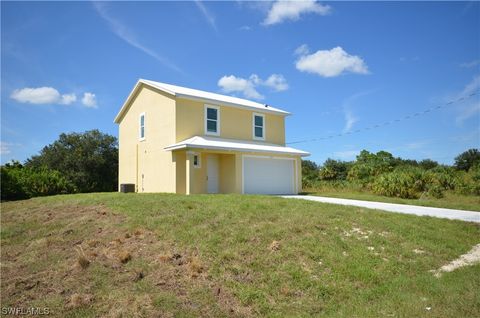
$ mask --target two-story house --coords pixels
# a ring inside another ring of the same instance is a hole
[[[203,193],[248,193],[271,194],[293,194],[301,191],[301,158],[309,153],[285,146],[285,118],[289,113],[274,107],[243,99],[141,79],[137,83],[114,120],[119,126],[119,184],[135,184],[136,192],[165,192],[186,194]]]

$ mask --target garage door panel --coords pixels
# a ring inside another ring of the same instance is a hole
[[[251,194],[293,194],[295,190],[294,183],[294,160],[265,158],[248,157],[244,157],[244,193]]]

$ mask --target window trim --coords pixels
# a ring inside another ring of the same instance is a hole
[[[139,126],[138,135],[139,141],[144,141],[146,138],[145,128],[146,120],[145,112],[141,112],[139,116]],[[142,135],[142,126],[141,121],[143,115],[143,138]]]
[[[195,152],[196,153],[192,153],[192,161],[193,167],[199,169],[197,168],[201,168],[201,156],[200,154]],[[197,164],[195,164],[195,156],[197,156]]]
[[[220,113],[220,107],[218,106],[205,104],[204,107],[204,121],[205,135],[221,136],[220,135],[220,124],[221,120]],[[218,110],[217,111],[217,121],[216,119],[217,125],[217,131],[215,132],[210,132],[208,131],[207,120],[208,120],[207,116],[208,110],[209,108]]]
[[[252,116],[252,135],[254,140],[260,140],[264,141],[266,136],[266,125],[265,114],[257,113],[253,113]],[[264,118],[263,119],[263,127],[262,125],[263,136],[261,137],[257,137],[255,134],[255,128],[261,126],[256,126],[255,123],[255,118],[256,116]]]

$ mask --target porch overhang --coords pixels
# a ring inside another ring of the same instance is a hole
[[[286,155],[294,155],[303,157],[311,155],[310,153],[294,148],[274,144],[255,142],[248,142],[241,140],[227,139],[203,136],[196,136],[168,146],[163,149],[170,151],[185,149],[204,149],[222,151],[251,152],[272,153]]]

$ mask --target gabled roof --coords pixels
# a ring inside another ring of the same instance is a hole
[[[253,141],[249,142],[230,139],[225,139],[213,137],[201,136],[195,136],[193,137],[172,145],[163,148],[170,151],[189,148],[217,150],[231,151],[254,152],[263,152],[294,155],[308,156],[311,154],[304,151],[289,147],[282,146],[274,144],[255,142]]]
[[[266,113],[273,113],[285,116],[290,114],[290,113],[280,109],[271,106],[240,98],[203,91],[179,86],[143,79],[139,79],[135,86],[115,118],[114,122],[118,123],[126,111],[131,100],[139,88],[141,84],[147,85],[160,90],[175,97],[182,98],[233,107],[244,108]]]

